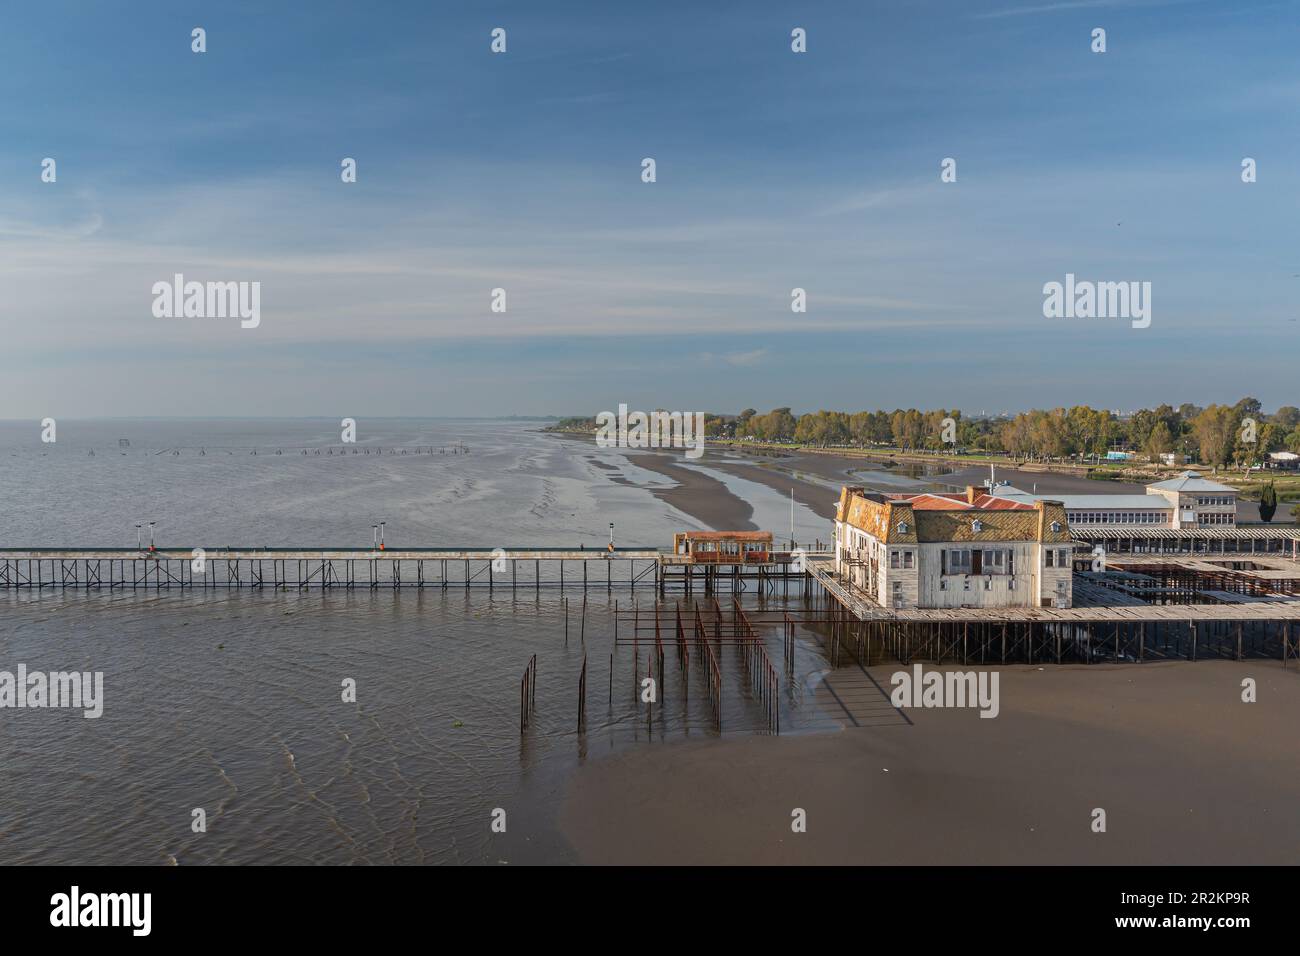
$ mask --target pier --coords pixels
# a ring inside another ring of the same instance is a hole
[[[1300,658],[1300,563],[1295,560],[1298,532],[1269,529],[1245,534],[1126,533],[1128,547],[1108,553],[1105,572],[1090,572],[1084,552],[1076,552],[1073,607],[886,608],[837,574],[830,554],[819,551],[762,549],[714,559],[655,548],[560,549],[543,547],[481,548],[0,548],[0,591],[79,591],[449,589],[519,592],[559,589],[645,589],[656,598],[750,594],[826,603],[827,611],[803,622],[830,628],[830,660],[837,661],[846,653],[865,664],[886,658],[1040,663],[1077,661],[1264,656],[1286,661]],[[791,619],[769,619],[762,610],[742,613],[730,626],[745,631],[744,651],[756,657],[755,629],[767,625],[785,628],[787,647],[793,639]],[[692,620],[666,625],[675,646],[694,636],[704,623]],[[761,660],[758,673],[766,676],[768,663]],[[1132,546],[1140,539],[1155,547]]]
[[[355,549],[331,547],[299,548],[0,548],[0,590],[86,589],[90,590],[439,588],[533,590],[560,588],[654,588],[660,595],[674,589],[689,593],[743,592],[754,588],[773,594],[780,583],[788,595],[791,583],[808,591],[807,575],[791,569],[795,558],[791,552],[765,552],[763,560],[737,564],[700,564],[655,548],[563,549],[525,546],[501,548],[421,548]]]
[[[331,547],[303,548],[229,548],[87,549],[0,549],[0,589],[84,588],[98,590],[235,589],[478,588],[495,589],[658,586],[660,579],[659,550],[632,548],[573,550],[527,547],[505,548],[430,548],[354,549]]]

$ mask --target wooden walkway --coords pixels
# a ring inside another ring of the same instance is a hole
[[[935,609],[889,609],[878,605],[859,589],[840,583],[834,574],[832,561],[809,561],[809,568],[815,580],[861,621],[889,621],[915,623],[1001,622],[1142,622],[1163,621],[1174,622],[1205,621],[1300,621],[1300,601],[1270,601],[1225,605],[1209,604],[1185,605],[1119,604],[1123,597],[1109,590],[1095,598],[1105,604],[1087,604],[1065,609],[1042,607],[953,608]],[[1095,597],[1085,585],[1083,598]]]

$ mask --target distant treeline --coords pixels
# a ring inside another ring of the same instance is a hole
[[[959,410],[819,411],[795,416],[787,406],[762,414],[748,408],[736,415],[706,415],[706,433],[709,437],[768,442],[789,442],[808,445],[936,451],[955,448],[968,453],[1000,454],[1040,459],[1103,456],[1115,449],[1154,459],[1164,454],[1184,455],[1208,465],[1255,461],[1274,451],[1300,452],[1300,409],[1288,405],[1266,415],[1257,399],[1245,398],[1233,405],[1162,405],[1122,417],[1086,406],[1027,411],[1014,417],[964,418]],[[552,431],[596,431],[595,417],[562,419]],[[945,419],[954,420],[946,429]]]

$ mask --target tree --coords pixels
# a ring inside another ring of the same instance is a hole
[[[1193,424],[1193,432],[1200,449],[1200,458],[1203,463],[1213,466],[1218,466],[1226,464],[1235,446],[1237,417],[1235,409],[1230,406],[1211,405],[1195,417]]]
[[[1293,431],[1300,423],[1300,409],[1293,406],[1283,406],[1278,408],[1274,414],[1269,417],[1269,421],[1277,426],[1284,434]]]
[[[754,417],[751,427],[755,434],[760,440],[775,441],[789,441],[793,439],[797,423],[789,407],[775,409],[766,415]]]
[[[1261,497],[1258,507],[1261,520],[1266,523],[1271,521],[1277,508],[1277,495],[1274,483],[1271,479],[1261,491]]]
[[[1143,448],[1144,452],[1154,461],[1158,460],[1162,455],[1173,452],[1173,438],[1168,427],[1164,421],[1158,421],[1152,429],[1145,442]]]

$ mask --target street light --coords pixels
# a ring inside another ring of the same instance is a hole
[[[136,523],[135,527],[137,531],[137,550],[143,550],[142,537],[142,526],[140,523]]]
[[[155,533],[154,535],[155,522],[151,521],[148,524],[150,531],[150,546],[149,550],[152,552],[155,551]]]
[[[384,537],[384,531],[386,522],[381,521],[379,524],[379,550],[385,550]]]
[[[372,525],[372,536],[373,540],[372,549],[376,551],[379,549],[378,536],[378,525]]]
[[[608,550],[612,553],[614,549],[614,522],[609,522],[609,545]]]

